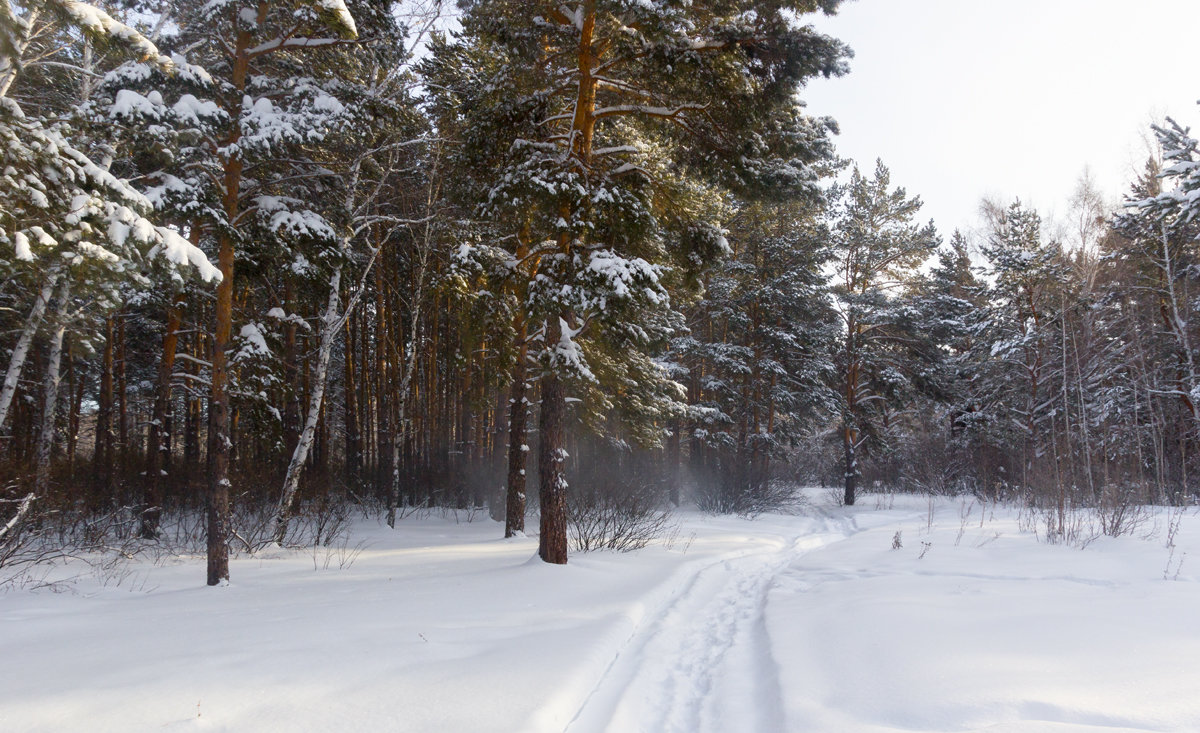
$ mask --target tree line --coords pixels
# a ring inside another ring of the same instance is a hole
[[[69,522],[154,542],[182,518],[203,514],[210,585],[227,580],[229,549],[295,541],[298,520],[337,505],[376,511],[390,524],[415,507],[486,507],[512,537],[535,508],[541,558],[566,563],[571,518],[596,506],[648,508],[690,500],[709,510],[753,513],[780,501],[794,481],[834,483],[851,505],[865,485],[1012,496],[1050,508],[1063,534],[1071,507],[1185,500],[1193,492],[1199,395],[1191,287],[1196,279],[1197,141],[1173,121],[1156,129],[1161,148],[1115,212],[1085,181],[1071,203],[1071,222],[1048,225],[1024,203],[986,203],[982,233],[943,239],[881,162],[865,171],[835,154],[836,123],[802,106],[807,81],[847,73],[850,49],[807,24],[810,14],[836,12],[838,0],[699,2],[462,0],[451,23],[441,1],[348,0],[81,3],[62,0],[5,1],[0,8],[0,272],[0,338],[7,364],[0,397],[1,544]]]

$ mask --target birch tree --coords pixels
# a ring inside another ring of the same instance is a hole
[[[382,245],[367,248],[368,233],[378,242],[397,241],[400,228],[423,227],[425,247],[417,246],[424,255],[417,278],[423,286],[428,276],[428,253],[438,181],[436,155],[422,155],[428,147],[423,126],[413,124],[412,78],[407,67],[406,49],[420,43],[439,17],[440,5],[412,10],[419,29],[408,39],[397,24],[387,3],[367,16],[360,14],[359,23],[380,45],[332,55],[343,59],[343,64],[334,67],[340,84],[337,93],[349,110],[348,117],[358,121],[328,140],[343,160],[329,163],[339,170],[344,190],[340,214],[348,224],[338,241],[339,260],[330,279],[328,300],[320,320],[317,355],[311,378],[312,384],[301,433],[289,461],[275,517],[274,541],[284,542],[302,471],[312,446],[325,397],[334,340],[345,325],[364,294],[368,276]],[[397,178],[419,161],[427,162],[433,169],[426,174],[428,193],[421,218],[407,217],[393,199],[398,198]],[[397,391],[402,429],[418,342],[407,344],[404,371]],[[356,250],[367,253],[365,267],[358,268],[359,280],[351,289],[344,309],[338,296],[345,268],[355,260]],[[397,497],[400,490],[400,452],[405,436],[401,428],[393,433],[393,469],[391,497]],[[423,293],[416,300],[414,324],[418,322]],[[389,525],[394,525],[395,499],[389,505]],[[373,118],[384,118],[389,123],[372,126]]]

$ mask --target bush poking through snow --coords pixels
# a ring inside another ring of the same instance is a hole
[[[345,570],[350,568],[368,545],[365,540],[361,540],[352,546],[348,537],[343,537],[331,545],[327,544],[323,547],[315,544],[312,548],[313,570],[328,570],[332,569]]]
[[[123,505],[97,512],[78,505],[31,502],[23,514],[19,507],[26,504],[11,490],[0,490],[0,529],[12,523],[8,531],[0,534],[0,589],[44,587],[38,568],[50,568],[68,559],[88,564],[94,577],[106,588],[128,584],[132,590],[144,590],[145,582],[138,583],[126,566],[135,557],[147,557],[156,564],[203,552],[206,544],[204,513],[193,509],[173,509],[163,513],[157,537],[150,541],[139,536],[138,529],[145,506]],[[355,509],[350,500],[341,494],[333,494],[300,505],[282,545],[287,548],[311,548],[315,569],[348,569],[365,547],[365,543],[354,544],[349,536],[350,518]],[[251,554],[273,546],[273,504],[237,503],[233,509],[231,554]],[[73,582],[56,581],[55,586]]]
[[[727,483],[711,483],[698,485],[695,496],[697,507],[705,512],[715,514],[736,514],[743,517],[752,518],[768,512],[785,513],[796,513],[804,503],[795,485],[778,479],[772,479],[754,485],[738,487]]]
[[[33,511],[36,505],[36,499],[32,493],[21,497],[8,497],[9,492],[5,492],[0,495],[0,536],[0,568],[34,565],[57,558],[62,552],[52,544],[42,541],[41,534],[38,530]]]
[[[588,551],[605,549],[626,552],[643,548],[653,540],[666,534],[672,527],[671,511],[663,507],[657,488],[643,483],[626,482],[606,487],[607,491],[588,494],[572,493],[568,500],[568,525],[570,541],[576,551]]]
[[[825,488],[825,496],[830,505],[834,507],[845,507],[845,493],[843,487],[835,484]]]
[[[1123,535],[1135,533],[1151,520],[1151,514],[1148,507],[1140,501],[1140,493],[1132,489],[1118,486],[1110,486],[1103,489],[1095,509],[1103,535],[1111,537],[1119,537]]]
[[[335,542],[345,540],[349,531],[349,521],[353,508],[348,498],[340,495],[326,495],[317,500],[306,502],[297,507],[280,544],[284,548],[331,547]],[[253,553],[275,544],[274,519],[274,506],[267,504],[246,507],[243,511],[235,511],[234,522],[234,540],[230,547]]]

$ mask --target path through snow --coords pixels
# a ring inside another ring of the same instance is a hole
[[[568,727],[566,733],[585,733],[651,731],[658,733],[719,733],[732,730],[781,731],[785,727],[779,676],[765,624],[766,599],[777,576],[802,555],[851,536],[852,521],[824,514],[817,532],[781,541],[778,547],[722,560],[701,568],[689,578],[672,601],[637,627]]]

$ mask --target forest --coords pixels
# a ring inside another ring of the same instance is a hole
[[[787,504],[794,486],[835,486],[847,506],[871,488],[1016,501],[1044,512],[1047,534],[1069,541],[1081,507],[1096,512],[1107,535],[1126,532],[1133,506],[1191,503],[1200,459],[1200,154],[1188,127],[1167,118],[1150,131],[1157,145],[1120,202],[1109,202],[1083,177],[1065,215],[1051,222],[1022,201],[983,200],[980,232],[941,232],[883,161],[846,161],[836,150],[837,121],[802,103],[807,82],[848,73],[852,49],[810,25],[812,15],[836,13],[841,0],[728,1],[358,0],[111,0],[4,0],[0,19],[0,566],[91,548],[161,545],[206,554],[208,585],[228,582],[230,554],[314,543],[356,511],[391,524],[419,509],[446,508],[488,513],[502,536],[537,535],[541,560],[562,565],[572,550],[634,542],[680,503],[714,513],[752,515]]]

